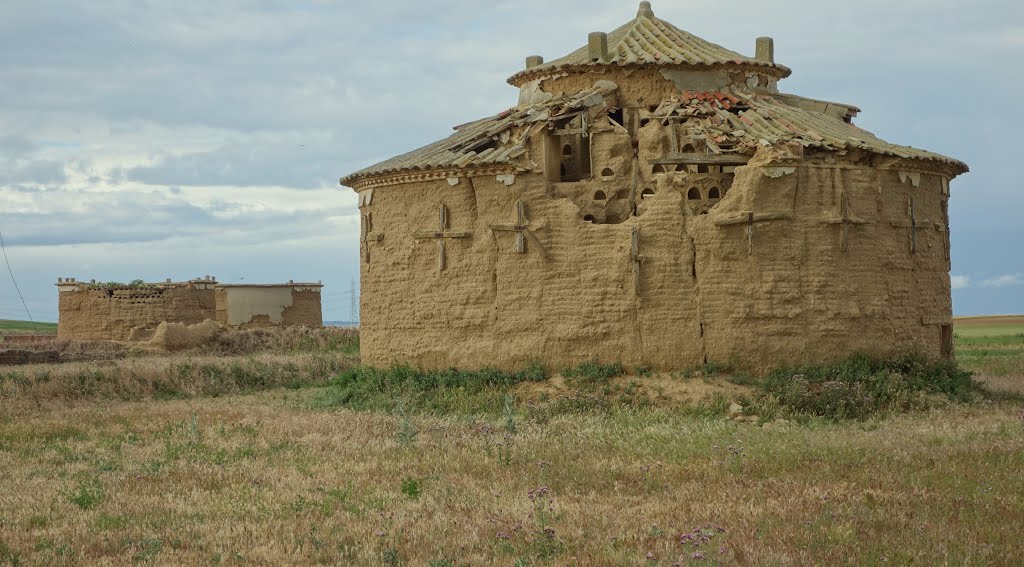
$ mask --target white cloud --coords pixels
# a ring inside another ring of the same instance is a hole
[[[970,287],[970,281],[968,276],[958,275],[952,275],[951,278],[951,286],[953,290],[964,289]]]
[[[997,288],[1024,285],[1024,274],[1018,273],[998,276],[986,279],[980,283],[980,287]]]

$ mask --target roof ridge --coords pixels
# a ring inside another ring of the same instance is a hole
[[[775,70],[782,78],[791,75],[790,69],[773,61],[746,56],[693,34],[655,16],[649,1],[640,2],[637,16],[606,34],[607,40],[608,57],[593,57],[588,44],[550,62],[530,62],[528,67],[509,78],[508,82],[519,87],[527,80],[550,73],[574,70],[578,72],[605,66],[647,65],[711,66],[726,65],[741,65]]]

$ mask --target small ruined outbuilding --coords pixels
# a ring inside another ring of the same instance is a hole
[[[826,361],[858,352],[882,355],[913,349],[934,357],[952,354],[948,208],[950,180],[969,169],[962,162],[918,149],[890,144],[855,126],[856,106],[781,93],[777,85],[792,72],[775,61],[772,38],[759,38],[752,58],[693,36],[656,17],[649,3],[642,2],[636,18],[611,33],[591,33],[586,46],[552,62],[533,55],[508,82],[521,90],[519,104],[496,115],[460,126],[446,139],[341,178],[341,183],[357,191],[362,218],[361,357],[368,364],[408,362],[426,367],[514,367],[537,361],[557,368],[594,358],[672,370],[714,361],[756,371],[779,365]]]
[[[59,278],[56,285],[59,291],[59,311],[58,338],[73,340],[114,340],[121,341],[149,339],[162,322],[190,325],[200,324],[208,319],[227,327],[240,328],[287,326],[322,326],[321,283],[249,284],[221,284],[210,276],[183,282],[112,284],[79,282],[73,278]]]

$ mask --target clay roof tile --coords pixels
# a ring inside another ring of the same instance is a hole
[[[509,83],[519,86],[535,77],[563,71],[582,70],[603,66],[647,65],[684,67],[709,67],[723,65],[750,67],[776,71],[779,76],[784,77],[791,75],[791,69],[775,63],[745,56],[686,32],[655,16],[649,2],[642,2],[636,17],[607,35],[609,60],[593,60],[588,44],[565,56],[521,71],[508,79]]]

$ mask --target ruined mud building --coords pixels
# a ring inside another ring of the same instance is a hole
[[[112,340],[125,341],[148,336],[162,322],[196,324],[211,319],[225,326],[239,328],[286,326],[322,326],[321,283],[251,284],[224,284],[209,276],[184,282],[166,282],[151,284],[115,285],[79,282],[74,278],[59,278],[56,285],[59,293],[59,311],[58,338],[73,340]]]
[[[777,85],[792,72],[774,61],[773,39],[760,37],[750,58],[689,34],[656,17],[649,3],[642,2],[637,17],[611,33],[592,33],[586,46],[552,62],[533,55],[508,82],[521,90],[519,105],[491,117],[457,127],[451,137],[343,177],[340,182],[356,191],[361,212],[361,346],[363,362],[382,365],[402,360],[427,367],[520,366],[535,360],[556,367],[594,358],[674,370],[716,360],[756,371],[779,365],[836,359],[857,351],[883,355],[912,348],[935,357],[952,354],[948,210],[950,180],[969,169],[961,162],[926,151],[890,144],[855,126],[856,106],[781,93]]]

